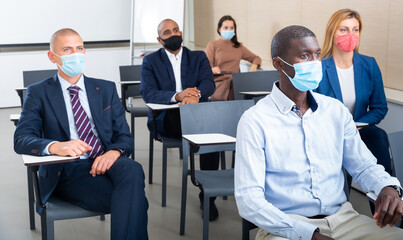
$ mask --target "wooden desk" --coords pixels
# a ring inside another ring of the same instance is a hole
[[[238,93],[244,95],[244,99],[253,99],[255,97],[265,96],[271,94],[271,92],[269,91],[243,91],[245,92],[240,92]]]
[[[37,166],[47,164],[62,163],[66,162],[70,162],[75,161],[79,159],[79,157],[74,157],[58,156],[54,155],[42,156],[36,156],[21,154],[24,164],[25,165],[30,167],[33,166]]]
[[[203,134],[196,134],[182,135],[182,137],[188,141],[189,141],[190,145],[190,163],[191,171],[190,169],[192,183],[196,186],[200,186],[200,183],[196,180],[195,175],[195,173],[194,154],[198,152],[200,147],[203,146],[221,145],[228,144],[234,144],[235,146],[236,138],[234,138],[234,137],[219,133],[207,133]]]

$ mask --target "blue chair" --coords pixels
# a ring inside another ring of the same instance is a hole
[[[190,134],[213,133],[220,133],[235,137],[238,123],[240,118],[245,111],[255,104],[252,100],[243,100],[239,101],[232,101],[212,102],[180,105],[180,113],[182,132],[183,135]],[[188,166],[188,160],[190,152],[189,142],[183,138],[182,140],[183,152],[182,194],[181,207],[180,235],[184,235],[185,227],[186,208],[187,186],[187,177],[191,174],[192,181],[195,185],[203,189],[204,194],[203,209],[203,215],[205,216],[203,220],[203,239],[208,240],[209,222],[209,213],[210,197],[234,195],[234,169],[229,169],[210,171],[195,170],[193,162],[191,160],[191,170]],[[233,151],[235,146],[232,144],[224,144],[226,145],[208,146],[201,146],[196,154],[208,153],[212,152]]]

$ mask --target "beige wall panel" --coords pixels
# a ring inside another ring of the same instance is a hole
[[[254,0],[247,2],[247,41],[245,42],[245,46],[264,60],[271,61],[270,45],[273,37],[279,30],[286,26],[296,24],[300,24],[301,16],[301,0],[284,0],[280,1],[276,0]]]
[[[388,42],[388,52],[387,67],[388,77],[385,83],[387,87],[403,90],[403,33],[403,1],[399,0],[390,0],[390,10]]]
[[[246,33],[246,23],[247,25],[245,6],[246,8],[246,0],[194,0],[194,8],[195,42],[196,45],[205,47],[209,41],[217,40],[219,36],[216,31],[217,24],[220,18],[225,15],[230,15],[236,20],[237,24],[237,31],[240,41],[244,41]]]
[[[301,25],[305,26],[314,32],[317,37],[319,43],[322,48],[325,33],[325,28],[330,17],[335,11],[339,10],[342,6],[340,0],[327,1],[319,0],[302,0],[301,17]]]
[[[387,61],[386,63],[387,55],[388,30],[389,12],[389,0],[342,0],[343,7],[352,9],[358,11],[361,16],[363,23],[363,29],[360,44],[360,53],[370,56],[375,57],[379,66],[380,66],[384,80],[387,78]]]

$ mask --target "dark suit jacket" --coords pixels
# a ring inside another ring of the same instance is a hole
[[[176,91],[175,79],[172,65],[163,47],[157,51],[145,57],[142,64],[141,75],[141,81],[140,90],[145,103],[169,104]],[[203,51],[191,51],[185,47],[181,47],[183,48],[181,63],[181,80],[183,89],[197,87],[201,93],[201,97],[200,101],[207,101],[209,96],[213,94],[215,90],[215,86],[212,71],[208,59]],[[164,135],[163,119],[165,115],[165,111],[162,111],[156,119],[158,133]],[[150,111],[148,118],[148,127],[153,134],[152,115]]]
[[[18,154],[41,155],[45,147],[52,141],[70,141],[70,135],[66,108],[60,83],[56,75],[39,83],[29,86],[27,92],[22,111],[14,136],[14,149]],[[102,145],[105,151],[113,149],[125,149],[122,155],[126,156],[130,155],[133,149],[133,137],[130,132],[128,125],[125,118],[125,112],[117,94],[115,83],[108,81],[90,78],[83,76],[92,117]],[[48,199],[58,183],[60,172],[64,169],[67,174],[74,174],[73,170],[75,163],[53,164],[40,166],[39,171],[39,179],[41,199],[44,204]]]
[[[377,124],[384,118],[388,110],[387,105],[382,78],[381,72],[374,58],[359,54],[354,52],[353,60],[356,101],[355,109],[353,119],[357,122],[362,122],[372,124]],[[333,57],[331,57],[325,60],[322,60],[323,78],[316,91],[319,93],[335,98],[343,102],[341,90],[335,63]]]

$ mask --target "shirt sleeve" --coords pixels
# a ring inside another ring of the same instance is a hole
[[[245,46],[241,45],[242,55],[242,59],[248,61],[253,64],[258,64],[256,65],[260,66],[262,61],[260,57],[256,55],[246,48]]]
[[[261,128],[252,117],[244,115],[241,119],[238,126],[237,134],[235,174],[235,196],[239,214],[244,218],[270,233],[289,239],[297,239],[310,240],[317,226],[292,218],[276,207],[271,204],[265,197],[266,166],[265,149],[265,135]]]
[[[385,170],[383,166],[377,163],[377,159],[374,157],[361,138],[351,115],[345,107],[343,116],[344,122],[344,133],[343,156],[343,165],[356,182],[367,192],[373,191],[377,196],[383,188],[390,185],[400,186],[400,182],[395,177],[391,177]]]

